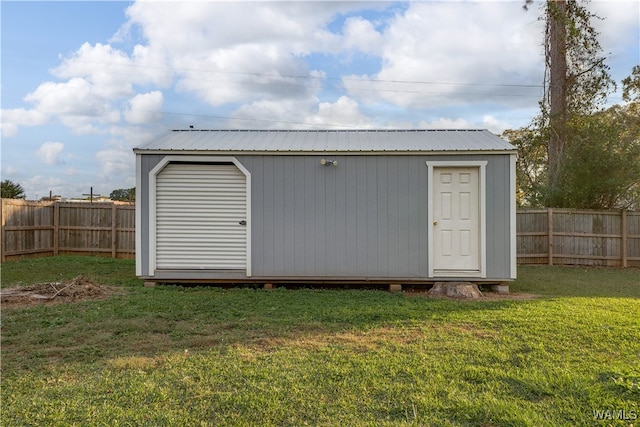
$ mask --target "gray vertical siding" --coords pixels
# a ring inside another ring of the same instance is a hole
[[[487,233],[486,237],[487,251],[487,278],[510,277],[510,254],[511,244],[509,232],[510,219],[509,214],[510,192],[510,158],[508,154],[499,156],[492,156],[487,168],[486,175]]]
[[[509,155],[427,156],[318,156],[238,156],[239,161],[252,173],[253,184],[252,199],[253,234],[252,261],[254,277],[265,276],[351,277],[388,278],[392,277],[419,278],[428,276],[428,225],[427,160],[489,160],[487,167],[487,278],[509,278]],[[321,166],[319,161],[323,158],[338,160],[338,166]]]
[[[509,154],[483,155],[449,155],[445,156],[407,155],[239,155],[235,157],[250,171],[252,178],[252,277],[298,277],[321,278],[325,277],[384,278],[428,278],[428,234],[431,228],[427,222],[428,208],[427,161],[455,161],[488,160],[486,171],[486,261],[488,279],[508,279],[510,275],[509,200]],[[145,246],[149,236],[148,224],[149,206],[145,196],[142,200],[142,243],[143,275],[154,275],[148,269],[149,248]],[[142,196],[148,192],[148,172],[162,159],[163,155],[142,155]],[[322,157],[338,161],[338,167],[320,165]]]

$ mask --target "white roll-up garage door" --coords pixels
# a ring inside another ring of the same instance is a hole
[[[247,225],[246,176],[234,164],[212,164],[170,163],[157,174],[156,189],[156,265],[158,269],[246,269]]]

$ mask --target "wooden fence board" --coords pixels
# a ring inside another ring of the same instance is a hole
[[[131,205],[121,205],[119,209],[116,210],[115,217],[116,225],[115,256],[119,258],[135,258],[135,206]]]
[[[632,267],[640,267],[640,212],[601,211],[555,209],[540,209],[530,210],[524,209],[517,212],[517,255],[519,264],[582,265]]]
[[[2,229],[0,233],[1,261],[16,259],[26,256],[48,256],[60,254],[95,254],[120,258],[134,258],[135,224],[135,207],[110,203],[68,203],[32,202],[20,200],[2,199]]]
[[[627,247],[627,265],[630,267],[640,267],[640,212],[627,212],[626,217],[627,235],[626,233]]]

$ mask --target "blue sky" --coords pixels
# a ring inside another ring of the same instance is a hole
[[[231,1],[59,2],[1,1],[1,98],[2,116],[1,177],[22,184],[30,200],[46,196],[50,193],[76,198],[93,186],[95,192],[106,195],[116,189],[135,185],[135,158],[131,149],[170,129],[189,127],[212,129],[245,128],[486,128],[496,133],[526,125],[537,112],[544,69],[541,43],[542,29],[537,4],[524,13],[521,0],[473,1],[359,2]],[[595,23],[614,79],[621,81],[640,60],[640,3],[636,0],[591,1],[589,8],[605,19]],[[610,103],[622,102],[618,92],[610,97]]]

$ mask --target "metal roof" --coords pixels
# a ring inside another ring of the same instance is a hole
[[[515,151],[515,147],[487,130],[302,130],[173,130],[150,142],[134,149],[135,153],[152,152],[198,152],[288,154],[311,153],[378,153],[455,152]]]

